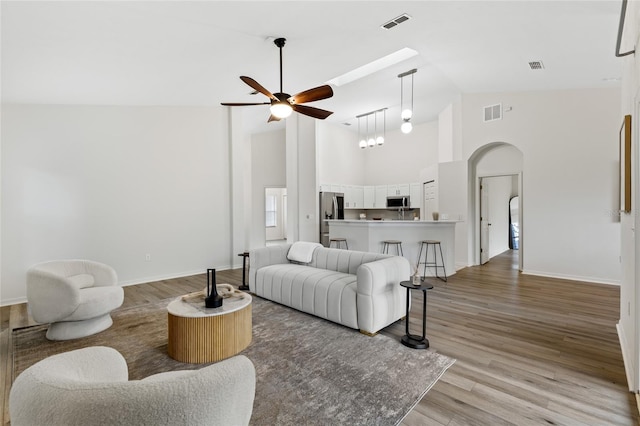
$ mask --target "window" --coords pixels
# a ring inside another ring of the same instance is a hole
[[[276,221],[277,214],[276,195],[267,195],[265,203],[265,227],[277,227],[277,219]]]

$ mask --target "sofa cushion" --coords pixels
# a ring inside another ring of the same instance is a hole
[[[294,264],[276,264],[260,268],[256,273],[256,283],[255,294],[285,305],[352,328],[358,328],[356,294],[357,290],[356,275],[349,274],[336,271]]]
[[[319,247],[323,247],[320,243],[306,242],[299,241],[292,244],[287,254],[287,259],[290,261],[302,263],[307,263],[311,262],[314,251]]]

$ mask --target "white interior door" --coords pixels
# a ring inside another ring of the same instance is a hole
[[[480,182],[480,263],[484,264],[488,262],[490,258],[490,250],[489,246],[490,236],[490,227],[491,227],[489,207],[489,181],[486,179],[481,179]]]
[[[435,179],[424,183],[423,184],[424,212],[422,216],[422,220],[431,220],[433,212],[438,210],[436,191],[436,186]]]

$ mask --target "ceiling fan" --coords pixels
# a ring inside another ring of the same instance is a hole
[[[267,122],[278,121],[289,116],[292,111],[318,119],[325,119],[333,113],[333,112],[301,104],[329,98],[333,96],[333,90],[329,85],[325,85],[313,88],[299,93],[292,96],[283,92],[282,85],[282,49],[285,44],[286,38],[276,38],[273,43],[280,49],[280,92],[273,94],[252,78],[245,76],[241,76],[240,79],[256,91],[262,93],[270,99],[270,102],[254,103],[232,103],[224,102],[220,105],[232,106],[270,105],[270,116]]]

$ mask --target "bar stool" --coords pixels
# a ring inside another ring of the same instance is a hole
[[[434,240],[422,240],[421,243],[419,255],[418,260],[418,269],[420,264],[424,265],[423,273],[423,277],[426,276],[426,270],[428,266],[435,268],[435,276],[443,281],[447,282],[447,278],[443,255],[440,241]],[[429,247],[433,246],[433,261],[429,261],[428,258]],[[442,277],[438,275],[438,268],[442,268],[445,276]],[[441,264],[438,263],[437,253],[439,249],[440,259]],[[424,261],[422,261],[422,257],[423,247],[425,251]]]
[[[348,250],[348,244],[346,238],[336,237],[332,237],[334,238],[330,238],[330,242],[329,247],[333,247],[333,243],[335,243],[335,248],[341,249],[342,243],[344,243],[345,249]]]
[[[390,245],[391,246],[395,246],[397,254],[398,255],[403,257],[402,242],[398,240],[384,240],[383,243],[383,253],[388,254]]]

